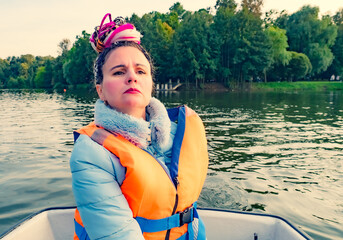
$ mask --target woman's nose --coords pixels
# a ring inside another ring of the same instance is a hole
[[[136,83],[137,81],[137,76],[135,72],[133,71],[128,71],[127,82],[128,83],[132,83],[132,82]]]
[[[135,82],[136,84],[137,80],[135,79],[129,78],[128,81],[128,83]]]

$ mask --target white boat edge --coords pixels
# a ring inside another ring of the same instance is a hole
[[[205,223],[207,239],[210,240],[214,239],[217,240],[223,239],[252,240],[266,239],[289,240],[295,239],[304,240],[312,240],[309,236],[286,220],[279,216],[260,213],[208,208],[198,208],[199,214]],[[73,220],[75,207],[56,207],[44,209],[25,218],[9,229],[0,235],[0,239],[5,240],[17,240],[21,239],[34,240],[44,240],[48,239],[55,240],[60,240],[73,239],[74,224]]]

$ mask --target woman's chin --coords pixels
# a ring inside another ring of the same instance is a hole
[[[114,107],[121,112],[137,117],[137,115],[140,116],[145,112],[145,109],[148,104],[147,102],[147,104],[141,101],[136,101],[130,100],[132,101],[125,101],[122,106],[118,107],[120,106]]]
[[[135,93],[134,95],[126,97],[125,101],[124,99],[125,106],[129,107],[138,108],[145,108],[149,103],[151,98],[147,99],[140,94],[136,95]]]
[[[136,98],[132,98],[128,99],[128,100],[124,102],[125,107],[130,108],[145,108],[147,104],[145,104],[145,102],[140,98],[134,99]]]

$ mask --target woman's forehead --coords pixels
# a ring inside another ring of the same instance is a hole
[[[122,64],[126,65],[126,64],[130,63],[134,63],[136,65],[143,65],[149,67],[150,67],[150,64],[148,60],[141,50],[137,49],[136,47],[128,46],[124,46],[117,48],[110,52],[105,62],[105,65]]]

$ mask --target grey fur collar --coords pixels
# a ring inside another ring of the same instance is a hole
[[[163,148],[167,145],[170,140],[171,123],[166,108],[160,101],[152,97],[150,102],[146,109],[148,121],[142,119],[138,119],[130,115],[119,112],[107,105],[100,99],[95,103],[95,124],[108,130],[119,134],[140,148],[146,148],[150,143],[158,145],[158,147]]]

